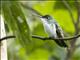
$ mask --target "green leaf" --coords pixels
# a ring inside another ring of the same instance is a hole
[[[30,41],[30,30],[27,23],[25,16],[23,13],[20,3],[21,2],[11,2],[9,1],[5,2],[6,1],[2,2],[2,8],[3,14],[5,21],[9,27],[9,28],[17,38],[24,47],[26,47],[26,43],[27,45]]]

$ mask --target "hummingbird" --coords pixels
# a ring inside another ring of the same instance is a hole
[[[43,24],[43,25],[45,32],[50,36],[48,37],[55,38],[63,38],[64,37],[63,32],[61,28],[57,22],[54,20],[56,19],[54,19],[49,15],[45,15],[41,17],[40,17]],[[59,46],[63,47],[67,47],[66,42],[65,44],[64,40],[54,40]]]

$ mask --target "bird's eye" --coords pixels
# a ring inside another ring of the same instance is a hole
[[[50,15],[44,15],[46,16],[42,16],[42,18],[50,19],[49,16]]]
[[[49,17],[46,18],[49,19]]]
[[[48,16],[45,17],[48,19]]]

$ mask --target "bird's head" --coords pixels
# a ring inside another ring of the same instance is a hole
[[[45,19],[48,20],[52,20],[52,17],[49,15],[45,15],[41,17]]]

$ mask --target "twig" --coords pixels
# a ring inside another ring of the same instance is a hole
[[[45,37],[34,35],[32,35],[32,38],[35,38],[43,40],[66,40],[64,41],[69,40],[75,39],[79,37],[80,37],[80,33],[79,35],[76,35],[72,37],[67,37],[61,38],[57,38]],[[1,38],[0,41],[12,38],[15,38],[17,36],[8,36]]]
[[[71,8],[67,2],[68,1],[63,0],[64,5],[66,6],[70,15],[72,19],[73,24],[75,25],[75,21],[72,13],[72,9]]]
[[[68,9],[69,12],[72,19],[73,24],[75,29],[75,34],[76,36],[79,32],[79,27],[78,29],[79,21],[80,13],[80,9],[79,6],[80,8],[78,1],[78,0],[73,1],[75,2],[78,13],[78,17],[77,22],[75,22],[76,20],[75,21],[72,13],[71,8],[67,2],[68,1],[63,0],[63,2]],[[72,56],[74,51],[75,51],[75,42],[77,41],[76,37],[75,39],[71,40],[70,46],[71,44],[70,49],[66,50],[69,51],[67,53],[66,60],[70,60],[71,56]]]
[[[36,14],[38,14],[36,16],[40,17],[44,16],[36,10],[26,5],[21,3],[22,6],[27,9],[31,11]]]
[[[76,35],[78,33],[80,29],[79,30],[80,18],[80,5],[78,0],[75,0],[75,2],[77,10],[77,16],[78,14],[77,20],[75,24],[76,24]]]
[[[7,40],[5,39],[15,38],[15,36],[5,36],[7,37],[0,38],[0,41]]]
[[[80,9],[80,5],[78,0],[75,0],[75,4],[77,9],[77,13],[78,15],[77,19],[75,23],[75,34],[76,36],[79,32],[79,22],[80,24],[79,19]],[[73,49],[70,49],[74,51],[75,49],[74,45],[75,47],[75,42],[78,40],[74,39],[71,41],[71,48]],[[72,54],[72,53],[71,52],[71,54]]]
[[[57,38],[45,37],[40,36],[32,35],[32,38],[35,38],[43,40],[66,40],[64,41],[75,39],[79,37],[80,37],[80,35],[78,35],[71,37],[67,37],[61,38]]]

